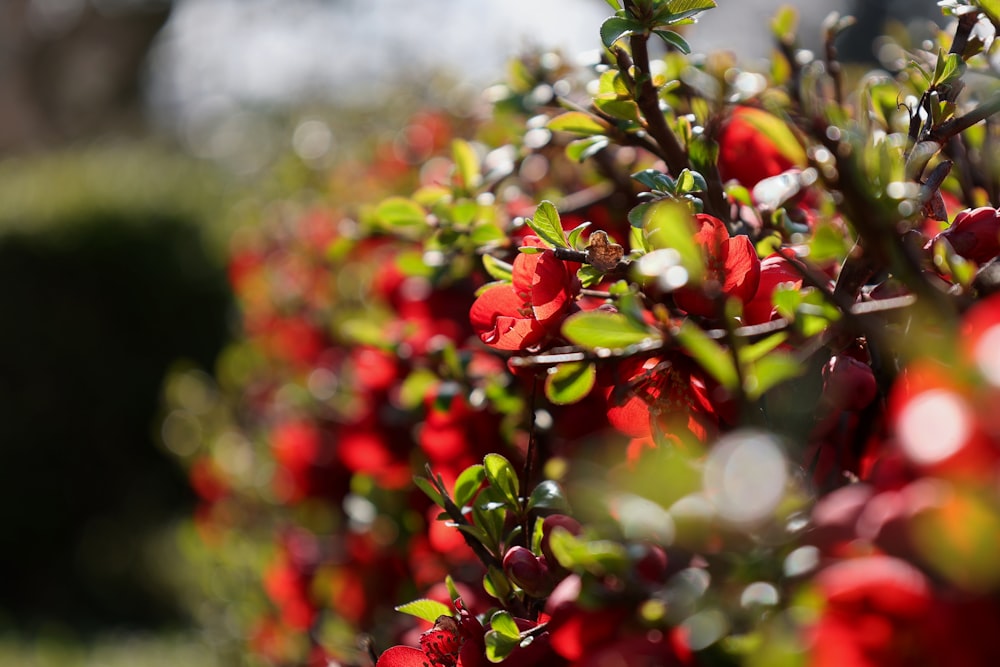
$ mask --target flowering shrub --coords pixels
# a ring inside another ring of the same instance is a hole
[[[821,59],[797,51],[792,11],[782,10],[772,23],[777,49],[769,73],[748,71],[725,55],[694,57],[680,30],[715,3],[707,0],[608,0],[615,13],[599,29],[604,54],[598,65],[572,66],[554,54],[521,60],[472,139],[453,138],[439,117],[427,131],[429,160],[421,170],[340,174],[383,188],[373,202],[288,209],[238,237],[230,274],[242,306],[245,336],[220,362],[216,387],[191,374],[176,376],[172,417],[189,419],[201,434],[186,460],[202,503],[196,518],[202,542],[224,554],[252,539],[269,541],[225,603],[247,600],[237,620],[257,660],[267,664],[436,665],[992,665],[1000,662],[1000,644],[990,636],[1000,620],[1000,420],[1000,221],[992,120],[1000,98],[973,70],[993,68],[998,11],[991,1],[940,2],[953,24],[924,45],[900,45],[898,67],[850,80],[837,62],[833,39],[849,22],[831,16]],[[200,402],[176,388],[198,379]]]

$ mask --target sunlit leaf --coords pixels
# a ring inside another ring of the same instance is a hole
[[[568,132],[586,135],[593,135],[602,134],[608,130],[607,126],[592,115],[579,111],[569,111],[553,118],[548,122],[547,127],[551,130]]]
[[[602,41],[607,48],[611,48],[618,40],[635,32],[641,32],[643,28],[642,24],[634,20],[618,17],[612,17],[605,20],[602,24],[600,29],[600,33]]]
[[[577,362],[559,364],[551,369],[545,379],[545,395],[553,404],[564,405],[575,403],[581,400],[589,394],[596,381],[596,369],[593,363]]]
[[[454,501],[457,506],[462,507],[470,503],[480,488],[486,476],[484,466],[480,464],[476,464],[466,468],[458,477],[455,482],[454,491]]]
[[[560,219],[559,213],[553,203],[546,200],[539,205],[534,216],[526,221],[527,225],[536,233],[541,240],[551,247],[569,247]]]
[[[494,613],[490,619],[490,627],[498,633],[506,637],[520,640],[520,632],[515,621],[508,611],[501,610]]]
[[[391,197],[382,201],[375,209],[375,217],[382,224],[388,226],[413,226],[426,224],[426,212],[423,207],[411,200],[403,197]]]
[[[685,320],[679,330],[675,333],[675,337],[685,351],[707,372],[728,390],[732,390],[739,386],[739,378],[732,355],[724,348],[713,340],[698,326],[689,320]]]
[[[483,465],[486,477],[491,485],[500,491],[506,499],[515,505],[518,503],[519,483],[517,476],[510,462],[501,455],[492,453],[485,456]]]
[[[487,273],[493,278],[499,281],[510,282],[512,279],[513,265],[488,255],[482,255],[483,265]]]
[[[610,349],[620,349],[646,341],[656,336],[656,332],[647,327],[638,327],[622,314],[602,311],[585,311],[568,317],[563,324],[562,333],[570,342],[591,349],[603,348]]]
[[[481,183],[480,163],[478,155],[472,145],[462,139],[455,139],[452,144],[452,153],[456,168],[456,175],[460,186],[468,191],[476,190]]]
[[[674,47],[682,53],[686,55],[691,53],[691,48],[687,41],[678,33],[674,31],[657,29],[657,30],[652,31],[657,35],[669,46]]]
[[[569,159],[578,162],[582,162],[607,147],[610,143],[609,137],[597,135],[573,141],[566,145],[566,154]]]
[[[450,616],[452,612],[448,606],[435,600],[427,599],[419,599],[408,603],[395,607],[396,611],[414,616],[433,623],[441,616]]]
[[[529,497],[527,509],[541,509],[558,511],[563,512],[569,512],[570,508],[562,488],[558,483],[553,480],[544,480],[536,486]]]

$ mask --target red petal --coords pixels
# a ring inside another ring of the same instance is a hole
[[[737,297],[743,303],[749,302],[755,295],[759,285],[761,264],[754,247],[748,236],[740,235],[727,240],[723,247],[724,278],[722,289],[728,295]]]
[[[415,648],[406,646],[394,646],[383,652],[376,663],[376,667],[426,667],[429,663],[427,656],[421,651]]]

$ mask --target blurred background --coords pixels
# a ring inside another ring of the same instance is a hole
[[[163,443],[161,393],[169,369],[189,365],[211,373],[216,357],[237,329],[226,280],[225,252],[229,234],[263,198],[325,188],[322,175],[335,164],[391,139],[414,110],[430,105],[460,117],[472,113],[482,89],[503,77],[506,59],[529,48],[558,48],[571,57],[597,52],[599,22],[611,12],[603,0],[437,0],[433,7],[396,0],[0,0],[0,526],[0,665],[221,665],[198,621],[199,598],[178,532],[194,506],[184,473]],[[744,60],[768,57],[767,23],[780,1],[718,0],[719,7],[688,33],[695,50],[734,49]],[[873,61],[873,42],[888,13],[905,22],[937,15],[933,0],[867,1],[854,8],[863,19],[840,43],[845,59]],[[846,1],[799,0],[803,45],[816,47],[825,14],[851,9]]]

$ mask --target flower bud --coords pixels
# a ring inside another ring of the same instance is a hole
[[[516,546],[508,550],[503,559],[504,572],[510,580],[530,595],[534,597],[542,597],[547,594],[550,588],[548,568],[545,562],[534,555],[528,548]]]
[[[877,389],[875,377],[870,366],[847,355],[832,356],[822,371],[824,381],[823,386],[824,400],[833,407],[851,411],[859,411],[865,408],[875,397]]]
[[[963,211],[957,214],[951,226],[936,237],[947,240],[956,254],[982,265],[1000,254],[1000,210],[989,207],[982,207]]]

